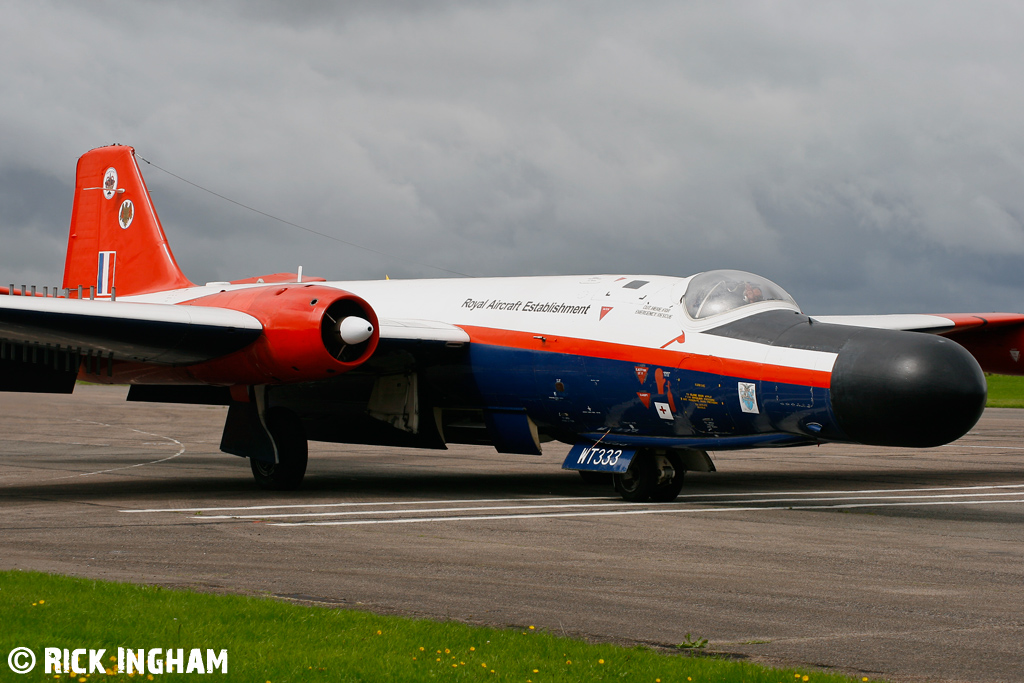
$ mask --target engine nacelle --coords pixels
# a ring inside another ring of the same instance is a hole
[[[315,284],[292,284],[274,287],[258,287],[219,293],[192,301],[191,305],[228,308],[252,315],[262,323],[264,329],[261,337],[244,349],[224,357],[189,368],[189,373],[200,382],[214,384],[281,384],[323,379],[357,368],[373,354],[379,340],[378,320],[372,308],[362,299],[348,292]]]

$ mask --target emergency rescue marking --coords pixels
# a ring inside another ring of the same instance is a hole
[[[673,317],[672,313],[673,309],[666,307],[656,306],[647,304],[635,311],[635,315],[643,315],[651,317],[655,317],[669,319]]]

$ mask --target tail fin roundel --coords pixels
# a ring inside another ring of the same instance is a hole
[[[96,298],[109,298],[114,291],[119,297],[194,286],[182,273],[171,251],[135,158],[135,150],[129,146],[115,145],[91,150],[80,158],[77,167],[75,194],[64,274],[63,287],[77,292],[80,285],[86,293],[94,286]]]

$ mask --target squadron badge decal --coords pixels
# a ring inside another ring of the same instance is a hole
[[[755,383],[738,382],[738,393],[742,412],[747,413],[753,413],[758,414],[759,410],[757,405],[755,389]]]
[[[103,194],[106,199],[111,199],[114,197],[117,187],[117,181],[118,179],[116,169],[110,166],[105,173],[103,183]]]
[[[127,229],[133,221],[134,215],[134,207],[131,200],[125,200],[121,205],[118,218],[121,229]]]

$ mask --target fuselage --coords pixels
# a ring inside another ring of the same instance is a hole
[[[418,372],[425,410],[525,410],[544,438],[616,442],[721,450],[836,440],[930,446],[951,434],[949,420],[964,414],[964,404],[975,406],[951,430],[967,429],[978,419],[984,399],[984,381],[973,359],[956,344],[930,335],[854,328],[812,322],[787,295],[767,300],[738,300],[695,318],[698,303],[686,299],[692,278],[639,275],[599,275],[547,277],[315,282],[358,295],[374,309],[384,331],[392,320],[442,321],[464,331],[469,344],[450,343],[425,369],[406,364],[399,372]],[[234,285],[212,282],[206,286],[130,298],[139,302],[188,304],[225,291],[253,287],[281,287],[280,283]],[[333,381],[337,393],[356,395],[357,372]],[[848,348],[878,343],[896,356],[876,358]],[[938,387],[933,381],[940,372],[967,377]],[[386,338],[375,355],[387,357]],[[358,401],[348,403],[348,410],[358,410]]]

